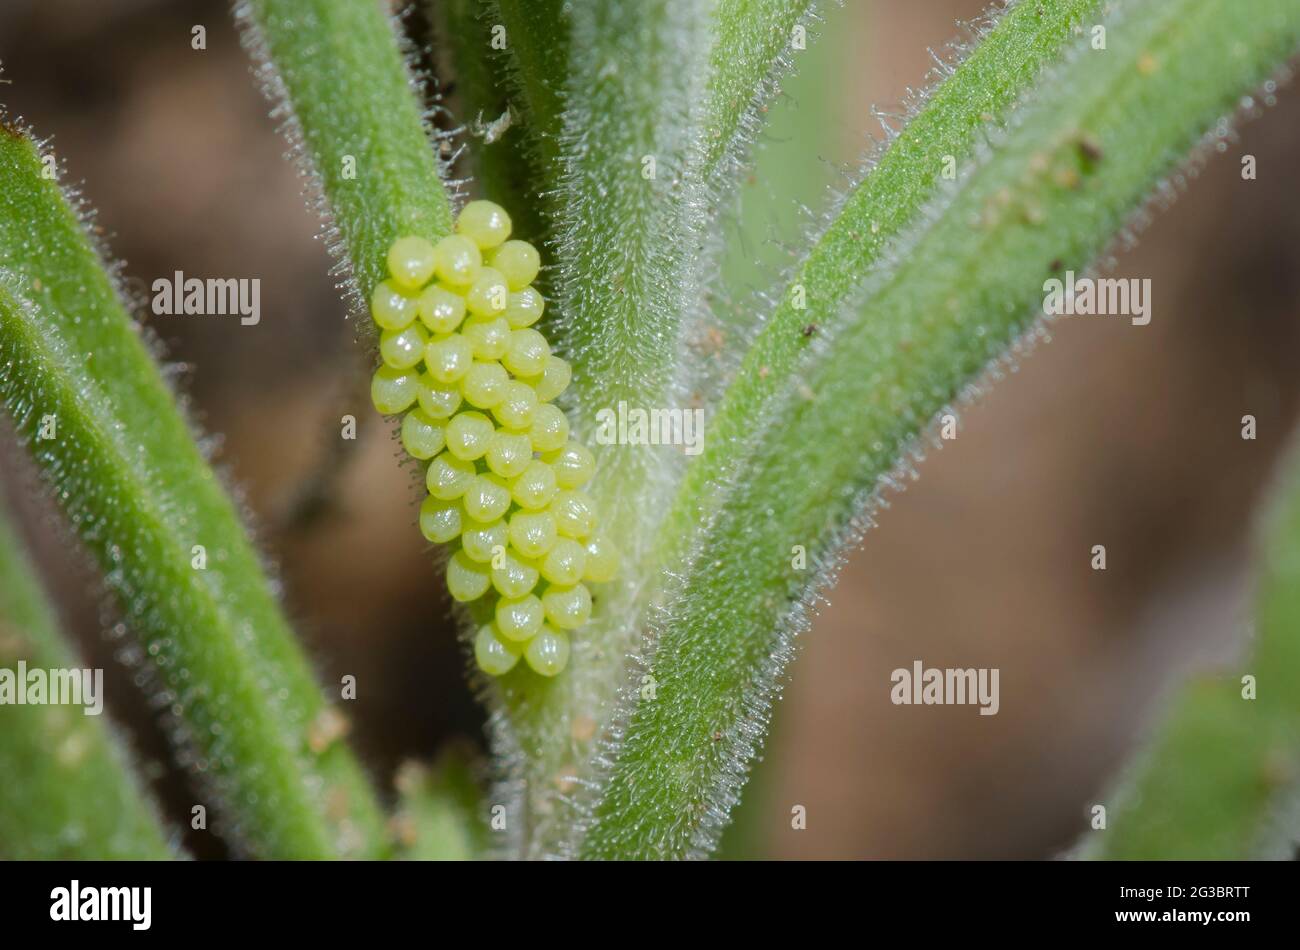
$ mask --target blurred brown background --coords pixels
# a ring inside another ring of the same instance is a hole
[[[1085,829],[1085,817],[1183,669],[1231,663],[1247,640],[1252,516],[1296,419],[1300,338],[1300,90],[1283,89],[1278,106],[1243,128],[1240,143],[1209,162],[1190,192],[1118,260],[1115,275],[1152,278],[1155,316],[1146,328],[1115,317],[1059,321],[1054,336],[962,417],[959,437],[925,463],[920,481],[894,502],[849,565],[796,662],[770,747],[726,852],[737,857],[1045,857],[1061,852]],[[147,317],[177,366],[195,418],[224,440],[216,456],[243,491],[263,545],[279,566],[289,610],[327,678],[353,672],[364,686],[353,709],[355,743],[378,776],[459,736],[481,743],[481,713],[466,691],[440,585],[413,525],[415,497],[387,427],[368,409],[363,356],[326,271],[329,263],[223,4],[206,0],[7,0],[0,8],[1,102],[52,141],[74,181],[81,180],[137,293],[178,268],[190,276],[261,277],[262,323],[247,328],[230,319]],[[746,189],[763,192],[774,160],[813,183],[861,150],[872,103],[887,107],[924,82],[933,48],[958,35],[953,21],[980,13],[977,0],[850,0],[831,25],[775,111],[794,116],[814,99],[836,116],[816,142],[770,133],[770,157]],[[20,510],[64,619],[110,676],[110,705],[126,721],[177,817],[188,807],[184,780],[164,771],[168,755],[146,701],[130,688],[95,572],[69,539],[5,430],[2,467],[9,503]],[[1001,668],[1001,713],[982,718],[973,707],[895,707],[888,702],[890,672],[920,658],[926,665]],[[339,454],[338,417],[355,414],[361,435]],[[1259,180],[1240,180],[1242,153],[1258,156]],[[1107,545],[1108,571],[1090,570],[1091,545]],[[1258,441],[1240,439],[1240,417],[1258,418]],[[790,807],[807,807],[807,830],[790,830]],[[207,27],[207,50],[190,49],[192,25]],[[206,836],[189,842],[204,857],[222,853]],[[762,232],[742,252],[761,256]]]

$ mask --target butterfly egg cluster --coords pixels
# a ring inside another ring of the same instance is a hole
[[[372,380],[372,401],[382,414],[402,414],[401,443],[409,455],[426,463],[427,496],[419,509],[419,529],[432,542],[458,545],[447,563],[446,580],[451,597],[463,603],[494,596],[494,620],[479,629],[473,646],[478,667],[491,675],[502,675],[523,659],[536,673],[553,677],[565,668],[570,654],[569,635],[589,620],[592,604],[588,583],[609,581],[617,571],[619,554],[610,540],[599,533],[593,500],[581,490],[595,470],[592,452],[571,438],[568,419],[552,402],[568,385],[572,370],[533,326],[543,314],[544,299],[532,286],[541,258],[531,243],[509,239],[512,224],[504,209],[489,201],[472,201],[460,212],[454,233],[435,243],[413,236],[398,238],[387,253],[388,278],[374,288],[370,311],[381,332],[379,347],[383,363]]]

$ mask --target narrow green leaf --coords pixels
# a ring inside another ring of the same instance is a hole
[[[96,696],[102,713],[87,716],[79,706],[0,704],[0,823],[0,858],[8,860],[166,860],[174,855],[156,810],[132,772],[129,757],[102,714],[103,694]],[[28,670],[76,670],[82,668],[61,635],[52,608],[28,564],[26,551],[5,517],[0,512],[0,670],[16,677],[22,661]]]
[[[384,276],[387,249],[398,236],[419,235],[435,241],[452,230],[451,204],[438,173],[438,166],[414,81],[405,66],[392,25],[378,3],[367,0],[241,0],[235,15],[245,27],[244,44],[259,66],[258,76],[309,176],[324,219],[331,222],[325,235],[342,268],[355,310],[362,311],[365,297]]]
[[[1179,690],[1152,738],[1150,748],[1137,759],[1114,794],[1099,802],[1107,807],[1107,827],[1085,833],[1082,856],[1116,860],[1188,860],[1295,859],[1300,840],[1300,638],[1300,455],[1293,454],[1265,523],[1255,640],[1250,661],[1235,678],[1200,676]]]
[[[633,613],[643,555],[653,544],[653,515],[669,497],[679,466],[671,449],[652,454],[637,446],[598,445],[592,436],[600,410],[625,401],[644,408],[672,405],[682,318],[696,300],[699,283],[695,265],[702,242],[703,189],[698,174],[698,115],[707,76],[710,3],[700,0],[602,0],[572,5],[566,17],[571,28],[558,161],[561,174],[552,202],[556,217],[555,292],[547,333],[575,369],[566,405],[576,434],[598,452],[598,475],[589,488],[600,509],[602,526],[624,549],[623,575],[600,591],[593,620],[574,641],[574,655],[564,676],[545,682],[521,669],[498,683],[504,709],[494,719],[495,746],[512,767],[509,778],[526,793],[507,823],[518,853],[535,856],[565,853],[577,830],[573,804],[594,749],[593,739],[612,705],[626,653],[640,640]]]
[[[512,219],[514,236],[542,246],[549,229],[541,211],[544,207],[541,144],[535,129],[528,124],[528,111],[510,100],[512,59],[508,54],[508,34],[497,32],[505,27],[492,14],[492,6],[477,0],[430,0],[428,5],[446,49],[450,52],[456,94],[461,106],[460,120],[467,132],[465,142],[479,184],[478,193],[506,208]]]
[[[386,851],[380,814],[364,776],[341,743],[314,743],[319,727],[333,721],[230,500],[202,456],[102,263],[31,140],[6,122],[0,132],[0,397],[80,537],[98,559],[130,629],[139,636],[158,678],[159,697],[175,713],[196,774],[216,798],[235,846],[251,854],[279,857],[326,857],[339,854],[377,855]]]
[[[1054,0],[1019,4],[999,20],[959,67],[935,88],[924,105],[856,188],[789,280],[766,325],[745,356],[743,364],[710,423],[703,457],[687,471],[670,539],[688,540],[712,486],[720,484],[717,467],[722,460],[739,461],[753,419],[770,403],[781,400],[797,382],[799,360],[811,344],[802,330],[834,320],[884,251],[907,228],[916,226],[925,204],[943,178],[948,158],[953,173],[970,163],[988,131],[1005,122],[1042,66],[1054,59],[1088,14],[1100,11],[1099,0]]]
[[[481,860],[490,845],[488,830],[480,815],[480,791],[467,757],[454,748],[444,752],[431,767],[409,762],[399,770],[396,783],[401,799],[393,820],[401,858],[408,860],[443,861]]]
[[[496,0],[488,5],[488,20],[506,27],[506,43],[513,66],[511,75],[519,89],[527,118],[538,133],[543,157],[548,165],[556,159],[563,120],[563,97],[569,70],[570,29],[565,0]]]
[[[709,187],[720,195],[739,174],[744,155],[762,124],[760,109],[774,91],[777,75],[792,64],[791,57],[798,51],[793,47],[795,27],[801,30],[800,41],[805,50],[809,40],[807,22],[815,0],[719,0],[715,11],[707,102],[702,119],[703,153],[702,158]]]
[[[747,365],[749,372],[780,370],[781,391],[768,406],[759,398],[729,404],[752,415],[745,437],[706,436],[716,455],[700,459],[709,490],[687,489],[669,532],[699,519],[687,562],[666,564],[682,580],[669,589],[647,675],[655,688],[636,692],[621,749],[582,852],[593,857],[678,857],[710,852],[744,781],[792,649],[791,631],[805,626],[817,587],[832,578],[842,547],[871,522],[863,507],[910,475],[918,433],[1032,325],[1042,306],[1045,280],[1061,267],[1083,268],[1163,182],[1209,127],[1294,50],[1300,35],[1300,6],[1289,0],[1181,0],[1107,3],[1107,49],[1093,50],[1085,37],[1071,46],[1063,62],[1037,80],[1007,129],[982,146],[864,274],[850,263],[821,323],[809,333],[788,325],[796,352],[788,368]],[[872,232],[874,206],[849,205],[837,225],[864,237]],[[1017,6],[1007,15],[1061,17],[1069,5],[1042,2]],[[1007,73],[995,71],[990,81],[1015,84],[1015,66]],[[1040,42],[1020,39],[1013,47],[1031,54]],[[800,570],[797,545],[806,549],[807,568]],[[1016,36],[995,31],[985,43]],[[670,535],[665,549],[682,550]]]

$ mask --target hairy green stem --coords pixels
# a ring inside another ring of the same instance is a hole
[[[0,705],[0,805],[0,858],[8,860],[166,860],[174,855],[154,806],[133,775],[129,756],[102,715],[103,694],[88,705],[100,704],[101,713],[87,716],[80,707],[64,705]],[[22,661],[28,671],[80,671],[76,657],[61,635],[53,610],[27,561],[28,555],[6,517],[0,512],[0,670],[16,676]]]
[[[452,230],[452,206],[438,173],[438,166],[413,80],[405,65],[390,20],[374,0],[242,0],[236,17],[247,26],[244,43],[260,65],[259,76],[292,140],[301,147],[326,205],[321,212],[331,224],[328,236],[332,251],[345,262],[354,303],[357,307],[385,275],[386,254],[394,238],[416,234],[435,241]]]
[[[598,412],[623,400],[639,406],[671,405],[682,314],[694,300],[692,268],[699,242],[698,105],[707,75],[708,1],[692,0],[601,0],[572,6],[562,129],[557,142],[560,177],[553,199],[557,235],[554,315],[548,328],[558,351],[574,365],[573,383],[565,399],[575,434],[598,451],[598,475],[589,488],[601,511],[602,526],[625,550],[621,579],[600,589],[593,620],[574,641],[574,656],[564,676],[544,683],[521,669],[500,679],[501,710],[494,719],[495,745],[511,759],[511,775],[526,792],[510,821],[510,851],[535,856],[565,853],[577,829],[574,807],[582,776],[590,772],[593,738],[611,707],[626,652],[635,648],[639,633],[632,625],[642,560],[652,538],[644,522],[670,491],[678,468],[670,449],[653,455],[634,447],[594,444]]]
[[[702,122],[704,176],[716,195],[739,173],[742,155],[761,124],[758,113],[780,64],[794,52],[795,27],[802,29],[801,46],[806,47],[807,41],[805,20],[815,0],[718,0],[715,12],[708,92]]]
[[[782,400],[797,381],[799,359],[812,344],[802,329],[833,321],[887,246],[907,227],[913,225],[948,167],[954,173],[973,158],[984,131],[1004,123],[1042,66],[1056,57],[1085,15],[1100,10],[1100,0],[1054,0],[1020,4],[1006,14],[950,77],[937,86],[927,102],[848,197],[838,214],[793,274],[764,329],[746,354],[742,365],[711,421],[702,458],[688,469],[666,537],[677,549],[668,558],[675,561],[702,513],[708,510],[710,493],[721,482],[716,467],[740,462],[753,419],[767,404]]]
[[[0,397],[76,531],[98,559],[130,629],[140,637],[199,779],[215,798],[237,849],[271,857],[327,857],[342,854],[377,855],[386,850],[379,810],[364,776],[342,744],[313,742],[313,729],[331,716],[229,498],[201,453],[93,246],[32,141],[7,123],[0,131]]]
[[[1045,280],[1062,267],[1081,268],[1091,261],[1212,124],[1293,51],[1300,36],[1300,7],[1289,0],[1172,0],[1166,3],[1108,3],[1108,49],[1092,50],[1085,35],[1034,87],[1008,129],[976,152],[906,230],[829,310],[811,334],[793,329],[801,349],[771,407],[754,400],[749,432],[716,448],[743,458],[743,467],[714,462],[725,481],[705,491],[688,490],[681,503],[703,518],[685,562],[665,565],[679,576],[656,623],[658,643],[629,715],[626,735],[582,852],[591,857],[672,857],[705,854],[712,848],[745,779],[792,648],[791,629],[803,627],[816,589],[834,574],[843,545],[870,522],[863,506],[907,475],[917,435],[1032,324],[1042,305]],[[865,237],[875,221],[852,205],[844,212],[846,228]],[[1013,9],[1059,13],[1064,6],[1036,2]]]

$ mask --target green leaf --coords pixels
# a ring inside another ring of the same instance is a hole
[[[792,274],[764,328],[745,355],[744,362],[710,422],[703,456],[687,472],[670,537],[685,542],[710,490],[724,482],[718,476],[718,463],[738,463],[752,431],[751,419],[785,397],[798,382],[799,362],[811,344],[802,331],[835,320],[884,252],[908,227],[916,227],[924,208],[943,179],[946,158],[952,157],[954,171],[972,164],[986,134],[1007,119],[1043,65],[1055,58],[1087,14],[1100,11],[1098,0],[1057,0],[1018,5],[1001,18],[956,70],[935,88],[916,115],[848,196],[812,248]]]
[[[494,48],[493,42],[501,42],[493,30],[502,26],[492,15],[491,7],[477,0],[451,0],[431,3],[427,4],[448,50],[454,71],[454,85],[461,107],[460,121],[468,131],[466,142],[479,185],[478,193],[506,208],[512,219],[514,236],[540,246],[545,243],[549,229],[543,215],[542,147],[535,128],[528,124],[526,109],[510,101],[512,59],[505,50]]]
[[[399,857],[409,860],[458,861],[482,858],[489,846],[489,831],[479,815],[481,793],[467,754],[457,747],[443,751],[432,767],[408,762],[399,771],[396,783],[401,799],[393,820],[401,850]]]
[[[702,121],[704,177],[716,194],[728,190],[742,171],[744,155],[762,124],[760,109],[775,90],[777,74],[791,66],[793,31],[797,25],[806,31],[813,0],[719,0],[714,15],[714,42],[711,54],[707,100]]]
[[[154,806],[133,775],[127,752],[101,714],[87,715],[80,708],[63,705],[20,705],[0,704],[0,805],[0,857],[11,860],[164,860],[174,856]],[[28,564],[28,555],[5,517],[0,512],[0,669],[16,677],[20,660],[28,670],[80,670],[77,659],[60,634],[54,612]]]
[[[1005,132],[992,131],[958,167],[958,177],[922,206],[864,272],[856,254],[827,261],[835,293],[812,293],[821,321],[810,333],[778,317],[744,369],[724,412],[748,414],[748,426],[716,424],[667,528],[664,550],[687,555],[664,564],[676,577],[652,626],[657,637],[646,675],[655,688],[634,693],[622,744],[582,853],[595,857],[675,857],[705,854],[712,849],[744,782],[791,651],[793,632],[805,626],[818,588],[833,576],[844,546],[870,524],[871,503],[912,476],[918,434],[1031,327],[1042,306],[1045,280],[1061,267],[1083,268],[1171,173],[1206,131],[1295,49],[1300,33],[1300,7],[1289,0],[1178,0],[1157,4],[1134,2],[1107,3],[1107,50],[1092,50],[1085,36],[1071,46],[1063,61],[1033,82]],[[1021,58],[1050,61],[1057,45],[1043,29],[1017,30],[1027,17],[1064,24],[1075,11],[1071,4],[1041,2],[1015,6],[985,41],[1010,70],[993,69],[989,82],[1015,85]],[[851,201],[832,227],[867,238],[889,208]],[[809,567],[799,570],[796,545],[805,547]],[[783,366],[774,364],[783,349],[793,354]]]
[[[557,142],[560,173],[552,204],[556,218],[555,298],[545,327],[558,352],[574,364],[573,384],[565,397],[575,435],[598,450],[598,475],[589,489],[600,509],[602,526],[625,550],[621,579],[598,590],[595,618],[574,641],[574,656],[564,676],[545,681],[521,669],[502,678],[494,691],[504,709],[493,720],[495,746],[525,793],[506,823],[515,851],[530,856],[564,853],[576,830],[570,793],[590,767],[594,735],[613,702],[624,654],[638,642],[634,610],[642,556],[654,539],[648,524],[660,500],[669,497],[678,467],[669,451],[653,456],[635,447],[597,446],[591,436],[599,410],[625,400],[640,406],[663,406],[672,402],[682,316],[695,302],[699,283],[694,268],[701,235],[702,189],[698,173],[698,112],[707,76],[709,4],[698,0],[605,0],[571,6],[562,131]]]
[[[330,0],[241,0],[236,17],[245,27],[244,44],[259,65],[258,76],[303,164],[327,227],[326,237],[341,266],[355,311],[364,312],[365,299],[385,274],[387,250],[397,237],[417,234],[433,241],[451,232],[452,206],[442,183],[414,79],[407,70],[391,24],[378,3]]]
[[[511,64],[510,75],[520,94],[521,111],[536,131],[543,160],[549,165],[557,159],[559,138],[562,131],[565,86],[570,66],[570,25],[565,9],[565,0],[497,0],[487,5],[487,19],[506,27],[506,42]]]
[[[386,850],[380,814],[363,774],[342,744],[313,742],[321,726],[335,721],[299,651],[230,499],[201,455],[118,292],[55,181],[45,176],[42,155],[26,136],[6,122],[0,128],[0,398],[85,546],[97,557],[129,627],[139,637],[158,679],[158,698],[174,712],[197,779],[214,796],[236,847],[251,854],[280,858],[381,854]],[[38,437],[52,421],[55,438]]]
[[[1107,828],[1086,833],[1082,856],[1116,860],[1189,860],[1294,859],[1300,834],[1300,680],[1300,455],[1292,455],[1264,525],[1255,641],[1250,662],[1232,679],[1201,675],[1178,690],[1144,753],[1128,768],[1128,775],[1111,795],[1099,802],[1108,806]]]

